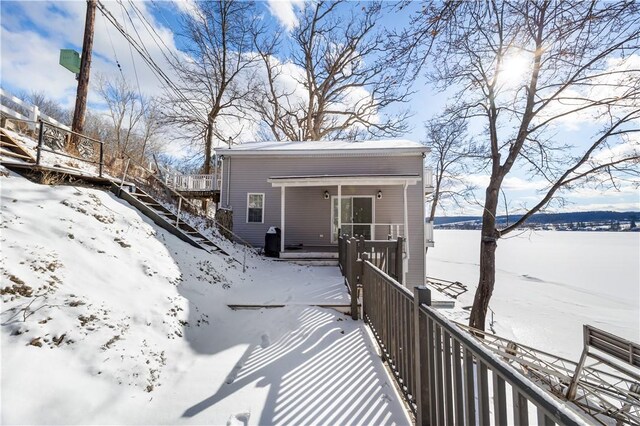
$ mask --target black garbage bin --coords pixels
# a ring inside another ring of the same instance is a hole
[[[274,227],[270,227],[265,236],[265,255],[269,257],[279,257],[280,250],[281,244],[281,232],[280,228]]]

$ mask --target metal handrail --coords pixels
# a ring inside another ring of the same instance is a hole
[[[425,287],[416,287],[413,293],[390,276],[365,259],[362,266],[363,318],[371,329],[390,368],[411,408],[416,415],[418,424],[444,425],[453,424],[490,424],[490,402],[493,398],[493,414],[496,424],[529,424],[528,407],[529,403],[537,408],[537,423],[577,425],[584,421],[581,417],[531,381],[512,366],[498,357],[490,350],[430,306],[430,291]],[[511,404],[506,398],[507,384],[511,389],[513,396]],[[489,383],[492,378],[493,386]]]
[[[53,124],[43,120],[37,120],[40,122],[45,123],[46,126],[53,127],[63,131],[69,134],[78,136],[96,143],[100,144],[104,144],[104,142],[85,135],[68,129],[68,128],[60,126],[60,125]]]
[[[191,208],[195,211],[198,211],[197,207],[181,194],[169,186],[159,177],[155,173],[144,166],[139,164],[132,158],[128,154],[124,154],[128,159],[132,161],[135,166],[139,167],[148,173],[148,175],[154,179],[159,183],[175,197],[181,200],[182,206],[183,208],[185,204]],[[255,254],[260,254],[258,250],[252,245],[247,241],[242,238],[221,224],[214,218],[207,217],[209,220],[213,221],[214,224],[228,232],[240,241],[244,246],[248,246]]]
[[[502,399],[502,395],[497,395],[500,391],[504,391],[504,382],[509,383],[513,389],[515,399],[522,397],[536,406],[538,410],[538,416],[543,415],[544,421],[539,418],[537,422],[547,424],[549,420],[557,424],[572,425],[581,424],[581,418],[575,413],[567,409],[565,405],[555,399],[524,376],[509,364],[495,357],[491,351],[467,333],[463,333],[455,324],[447,319],[436,310],[425,304],[419,304],[420,313],[425,315],[439,327],[448,333],[451,338],[462,346],[463,352],[470,351],[476,359],[476,377],[486,373],[482,372],[483,368],[487,368],[501,380],[503,381],[498,390],[493,389],[494,397]],[[506,405],[506,398],[501,402]],[[481,425],[484,422],[480,418]]]

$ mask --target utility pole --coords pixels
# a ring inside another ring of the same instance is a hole
[[[94,30],[96,6],[96,0],[87,0],[87,7],[83,43],[80,68],[80,72],[78,78],[77,92],[72,126],[72,130],[77,133],[82,133],[84,129],[85,115],[89,82]]]

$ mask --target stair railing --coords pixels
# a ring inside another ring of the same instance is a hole
[[[132,163],[132,164],[146,172],[147,176],[151,178],[173,197],[178,198],[179,206],[178,216],[181,210],[184,210],[185,205],[192,212],[198,212],[199,209],[191,202],[181,194],[166,184],[163,179],[158,176],[151,170],[142,165],[138,164],[135,159],[131,158],[128,154],[124,154]],[[244,246],[245,265],[243,265],[243,270],[246,270],[246,251],[249,250],[255,254],[260,256],[260,251],[250,243],[223,225],[214,218],[207,217],[207,220],[211,221],[215,226],[222,229],[230,234],[234,240]]]

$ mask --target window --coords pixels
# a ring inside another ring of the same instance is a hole
[[[263,223],[264,219],[264,194],[260,193],[248,193],[247,214],[247,223]]]

